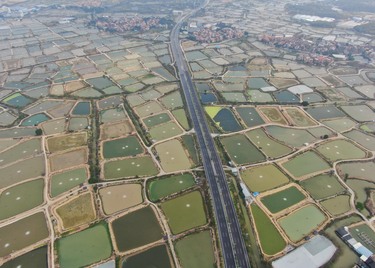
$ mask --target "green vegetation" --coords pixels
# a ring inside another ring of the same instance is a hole
[[[256,228],[258,235],[260,244],[263,252],[268,255],[273,255],[281,251],[285,248],[286,244],[284,240],[275,226],[272,222],[267,216],[255,203],[250,206],[251,210],[255,223]]]
[[[192,161],[193,161],[194,165],[199,165],[200,163],[200,158],[196,143],[195,136],[191,135],[185,135],[181,137],[183,145],[187,150]]]
[[[204,225],[207,221],[202,197],[199,191],[195,191],[170,200],[169,200],[161,204],[161,207],[167,219],[169,225],[173,234],[177,234],[198,226]]]
[[[50,153],[54,153],[60,151],[71,149],[82,146],[87,145],[87,133],[83,132],[84,133],[71,134],[60,136],[48,138],[47,141],[48,149]]]
[[[62,222],[64,229],[68,229],[92,222],[96,217],[95,209],[93,203],[92,196],[89,192],[79,196],[75,198],[70,200],[56,209],[56,213],[60,218]]]
[[[346,184],[354,191],[357,203],[361,203],[362,205],[359,206],[359,208],[363,208],[363,204],[364,204],[368,198],[368,194],[367,191],[371,189],[375,189],[375,184],[371,182],[361,180],[353,179],[347,179]],[[370,216],[369,212],[365,209],[364,208],[361,212],[361,213],[367,216]]]

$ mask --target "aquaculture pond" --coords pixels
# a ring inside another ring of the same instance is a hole
[[[113,140],[107,141],[103,143],[103,155],[106,159],[122,157],[130,156],[134,156],[138,154],[140,154],[144,152],[144,150],[140,142],[136,136],[129,136],[127,137]]]
[[[36,127],[17,127],[15,128],[1,129],[0,132],[0,138],[14,138],[25,137],[34,136],[36,135],[35,130],[36,132]]]
[[[165,123],[171,120],[170,115],[169,117],[168,113],[163,113],[155,115],[145,118],[142,120],[147,127],[150,128],[160,124]]]
[[[250,88],[255,89],[259,89],[265,87],[269,87],[270,85],[262,78],[250,78],[247,83],[247,86]]]
[[[12,147],[11,147],[7,150],[0,153],[0,166],[5,166],[9,164],[17,161],[23,158],[24,159],[40,154],[42,152],[41,145],[41,141],[40,137],[35,139],[29,139],[21,142]]]
[[[37,125],[50,119],[51,119],[50,117],[43,113],[39,113],[41,114],[36,114],[31,116],[27,118],[22,121],[21,126],[32,126]]]
[[[242,130],[242,128],[240,124],[239,124],[231,110],[227,108],[215,107],[205,107],[206,111],[216,124],[219,128],[225,132],[233,132]]]
[[[337,170],[342,178],[343,178],[347,175],[344,174],[347,174],[348,178],[356,178],[370,181],[375,182],[374,173],[375,175],[375,163],[372,161],[366,161],[364,162],[351,162],[341,163],[336,166]]]
[[[180,127],[173,121],[172,121],[152,127],[149,131],[150,134],[153,141],[159,141],[165,139],[167,139],[173,137],[182,133],[182,131]]]
[[[212,91],[212,89],[209,85],[208,83],[195,83],[195,86],[198,92],[203,93]]]
[[[72,114],[75,115],[89,115],[91,112],[91,107],[90,102],[78,102],[76,106],[73,109]]]
[[[95,88],[101,90],[109,87],[114,86],[114,85],[109,78],[105,77],[95,77],[97,78],[93,78],[87,79],[87,82]]]
[[[318,228],[326,219],[326,217],[316,206],[312,205],[308,205],[295,211],[289,214],[289,215],[278,220],[279,223],[291,241],[296,242],[302,239],[307,235],[311,233],[314,229]]]
[[[62,193],[63,193],[85,182],[88,178],[88,173],[86,168],[77,168],[68,171],[60,172],[62,173],[57,173],[51,176],[51,186],[50,193],[51,197],[55,197]]]
[[[321,204],[331,215],[336,216],[343,214],[349,211],[350,211],[351,207],[350,202],[350,196],[348,195],[339,195],[329,199],[327,199],[321,202]]]
[[[297,147],[301,147],[306,143],[310,143],[316,140],[317,139],[306,130],[304,129],[299,129],[289,128],[277,126],[266,126],[265,128],[267,133],[272,137],[290,146]]]
[[[68,130],[71,131],[78,131],[83,130],[87,128],[88,128],[89,124],[88,118],[84,117],[72,117],[74,118],[70,118],[68,126]]]
[[[311,151],[307,151],[307,152],[302,153],[282,164],[283,167],[290,173],[297,178],[299,178],[305,176],[305,175],[329,169],[330,167],[327,162],[326,162],[315,153],[316,152]]]
[[[351,105],[347,106],[341,106],[341,109],[343,109],[345,113],[346,113],[355,120],[361,122],[369,121],[373,121],[375,117],[375,113],[369,106],[365,105]]]
[[[322,123],[336,131],[341,133],[342,132],[349,130],[354,127],[357,123],[354,121],[348,118],[338,118],[340,119],[336,119],[326,120],[322,122]]]
[[[142,190],[142,186],[139,184],[124,184],[120,185],[115,185],[102,188],[99,189],[99,195],[101,199],[102,203],[103,210],[105,214],[109,215],[117,212],[137,205],[143,202]]]
[[[160,163],[162,167],[165,172],[173,172],[181,170],[186,170],[190,168],[192,164],[187,154],[185,149],[181,143],[178,139],[174,139],[155,145],[155,149],[159,158]]]
[[[265,196],[261,198],[261,201],[271,213],[276,213],[287,208],[292,206],[300,202],[306,198],[304,194],[294,186],[287,188],[278,192]]]
[[[366,134],[362,132],[355,129],[345,133],[344,136],[348,137],[348,138],[352,139],[367,149],[371,151],[375,151],[375,137],[372,135]]]
[[[58,261],[61,268],[66,268],[87,266],[91,264],[110,257],[112,253],[112,246],[107,225],[104,223],[99,223],[87,229],[64,237],[57,240],[56,245],[58,256]]]
[[[256,229],[259,241],[263,252],[268,255],[273,255],[281,251],[286,247],[286,243],[276,227],[264,212],[254,203],[250,206]]]
[[[124,259],[122,263],[122,268],[138,268],[142,267],[147,268],[147,267],[152,268],[171,268],[173,267],[169,256],[167,247],[164,245],[159,245],[146,250],[140,253],[131,256]]]
[[[205,231],[198,233],[189,235],[178,241],[175,245],[176,251],[182,267],[187,268],[194,268],[198,267],[203,268],[211,268],[215,266],[215,258],[210,231]]]
[[[163,237],[163,231],[161,227],[153,209],[149,206],[147,206],[135,211],[129,213],[118,218],[113,221],[111,225],[116,245],[118,250],[122,252],[143,246],[159,240]]]
[[[39,179],[27,182],[14,186],[3,191],[0,195],[0,220],[2,220],[11,217],[20,213],[31,209],[43,203],[44,179]]]
[[[307,191],[308,191],[313,198],[318,200],[344,192],[346,189],[338,180],[336,176],[327,173],[325,174],[321,174],[305,180],[301,181],[301,186]]]
[[[317,147],[317,151],[321,154],[327,159],[332,162],[339,161],[337,160],[358,159],[365,158],[367,154],[363,150],[352,143],[346,140],[333,140],[320,145]]]
[[[225,150],[228,154],[232,161],[239,165],[244,164],[260,162],[265,160],[265,156],[242,134],[234,134],[236,135],[223,137],[220,140],[223,145]]]
[[[273,93],[274,96],[277,102],[282,103],[295,104],[300,103],[300,98],[294,94],[286,90],[282,90],[284,91],[281,91]]]
[[[104,178],[107,180],[137,176],[150,176],[158,174],[158,169],[150,156],[142,156],[142,157],[122,159],[123,160],[117,160],[104,163]]]
[[[271,164],[264,165],[253,167],[241,171],[241,176],[245,183],[249,188],[253,192],[261,192],[269,190],[285,184],[289,182],[288,177],[282,172],[275,165]]]
[[[254,107],[237,107],[236,110],[247,127],[252,127],[260,125],[265,123],[264,121],[257,111]]]
[[[195,184],[195,179],[191,173],[184,173],[186,174],[168,176],[166,177],[157,178],[147,182],[148,191],[149,199],[153,202],[170,195],[191,187]]]
[[[197,227],[203,225],[207,222],[207,219],[204,207],[203,199],[199,191],[195,191],[190,193],[189,193],[167,201],[161,204],[161,207],[170,227],[173,234],[177,234],[188,230],[192,228]]]
[[[43,156],[36,156],[38,157],[29,158],[25,160],[22,160],[13,164],[7,166],[0,169],[0,174],[2,175],[0,179],[0,188],[8,187],[13,184],[18,183],[23,181],[41,176],[45,173],[45,162]]]
[[[218,101],[216,95],[213,93],[207,92],[209,93],[200,93],[200,97],[201,101],[203,104],[216,103]]]
[[[4,257],[10,254],[15,251],[17,251],[32,245],[49,237],[49,233],[44,213],[39,212],[0,228],[0,235],[1,239],[0,244],[0,257]]]
[[[49,247],[46,246],[35,249],[27,253],[13,259],[12,260],[5,263],[0,267],[4,268],[31,268],[35,267],[42,268],[48,268],[48,248]]]
[[[307,101],[308,103],[312,103],[323,102],[325,100],[319,93],[315,93],[315,92],[313,93],[308,93],[302,94],[302,101]]]
[[[325,106],[320,106],[309,108],[306,109],[307,113],[309,113],[314,119],[318,120],[331,119],[341,117],[345,117],[345,114],[340,110],[339,109],[332,105],[327,105]]]
[[[248,138],[267,156],[271,158],[277,158],[288,154],[292,152],[291,148],[268,137],[268,136],[262,128],[258,128],[260,129],[255,129],[245,133]]]
[[[22,108],[33,102],[33,100],[19,93],[16,93],[12,95],[3,100],[2,102],[10,106],[18,108]]]

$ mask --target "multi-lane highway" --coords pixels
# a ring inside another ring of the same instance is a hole
[[[217,225],[222,253],[225,267],[232,268],[245,268],[250,267],[249,260],[239,223],[233,202],[231,198],[225,174],[223,169],[222,164],[206,121],[205,114],[193,84],[189,71],[179,40],[179,34],[182,23],[189,16],[184,16],[176,25],[171,32],[170,36],[172,53],[181,83],[190,117],[195,130],[202,157],[205,172],[209,187]]]

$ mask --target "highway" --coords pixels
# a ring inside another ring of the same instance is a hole
[[[236,212],[230,193],[226,178],[218,152],[216,150],[215,144],[206,121],[205,114],[193,84],[187,63],[184,56],[179,40],[179,32],[183,21],[194,13],[194,11],[181,19],[172,30],[170,35],[172,56],[173,56],[182,87],[188,110],[197,138],[201,153],[204,168],[210,191],[218,232],[224,264],[226,268],[245,268],[250,267],[249,258],[246,249]]]

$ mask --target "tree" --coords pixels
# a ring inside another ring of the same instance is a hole
[[[41,136],[43,133],[42,129],[38,128],[35,130],[35,135],[37,136]]]
[[[309,105],[308,101],[304,101],[300,104],[302,104],[302,106],[308,106]]]
[[[364,208],[364,204],[360,202],[357,202],[356,205],[357,210],[362,211]]]

